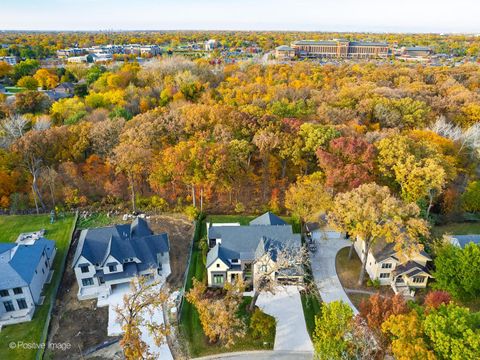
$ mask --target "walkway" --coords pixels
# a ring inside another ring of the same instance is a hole
[[[317,252],[310,255],[313,275],[322,300],[327,303],[339,300],[344,302],[350,306],[355,314],[359,313],[348,297],[343,288],[337,276],[335,261],[337,252],[343,248],[351,245],[350,241],[345,239],[331,238],[324,240],[317,240]]]
[[[266,313],[275,317],[277,321],[276,333],[274,347],[274,351],[283,351],[306,352],[310,357],[313,353],[313,346],[307,330],[299,291],[296,286],[288,286],[278,289],[274,295],[267,293],[261,293],[257,301],[257,305]]]
[[[293,360],[291,359],[300,360],[310,360],[314,358],[312,353],[299,352],[285,351],[244,351],[246,352],[229,353],[213,355],[194,359],[199,360],[211,360],[215,359],[230,360],[248,360],[252,359],[257,360]]]

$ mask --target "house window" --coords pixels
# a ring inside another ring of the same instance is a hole
[[[26,302],[25,299],[21,298],[23,299],[18,299],[17,302],[19,309],[26,309],[28,307]]]
[[[86,279],[82,279],[82,285],[85,286],[89,286],[93,285],[93,278],[84,278]]]
[[[233,259],[232,258],[231,263],[237,263],[240,261],[237,259]]]
[[[109,268],[109,272],[116,272],[117,270],[117,266],[115,265],[110,265]]]
[[[18,287],[16,288],[14,288],[13,291],[15,295],[22,294],[23,292],[22,288]]]
[[[380,273],[380,276],[378,276],[382,279],[388,278],[390,277],[390,273]]]
[[[13,305],[12,301],[7,301],[3,302],[6,312],[11,312],[15,310],[15,309]]]
[[[217,268],[220,268],[220,264],[218,262],[216,265]]]
[[[1,297],[5,297],[9,296],[9,291],[7,290],[0,290],[0,295]]]
[[[392,267],[392,263],[383,263],[382,265],[382,269],[391,269]]]
[[[89,267],[88,265],[84,265],[80,267],[82,273],[86,273],[89,272]]]
[[[222,275],[215,275],[213,276],[214,284],[223,284],[224,280],[224,276]]]
[[[46,260],[45,262],[44,265],[45,263],[45,268],[49,269],[48,268],[48,264]]]
[[[45,274],[45,272],[43,268],[42,269],[42,274]]]
[[[425,278],[423,277],[414,277],[413,280],[414,283],[423,283]]]
[[[261,265],[261,271],[263,272],[267,272],[267,265]]]

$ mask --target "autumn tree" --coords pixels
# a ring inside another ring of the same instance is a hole
[[[428,309],[428,308],[432,309],[436,309],[440,307],[440,305],[444,304],[446,305],[450,303],[451,301],[451,296],[448,292],[439,290],[430,290],[425,297],[424,302],[425,307]]]
[[[442,155],[434,148],[430,145],[423,142],[416,141],[406,136],[392,136],[384,139],[378,142],[377,147],[379,152],[378,159],[379,169],[382,175],[394,181],[399,187],[401,192],[402,198],[407,201],[414,202],[424,198],[428,198],[428,207],[426,213],[427,219],[434,202],[435,198],[442,192],[448,180],[454,176],[452,169]]]
[[[335,193],[348,191],[353,189],[364,183],[370,182],[374,180],[374,164],[376,152],[375,147],[371,144],[360,138],[350,137],[340,137],[330,141],[327,151],[320,148],[316,152],[320,166],[324,171],[326,176],[325,185],[327,188],[332,189]]]
[[[37,80],[34,77],[30,76],[24,76],[17,82],[17,86],[25,88],[28,90],[35,90],[38,88],[39,84]]]
[[[39,69],[34,75],[33,77],[43,89],[50,89],[55,88],[58,84],[59,79],[57,75],[51,72],[46,69]]]
[[[381,241],[388,243],[394,243],[394,249],[402,254],[409,254],[417,252],[422,249],[417,240],[422,236],[426,236],[429,232],[427,223],[419,217],[419,207],[414,204],[406,204],[392,195],[387,187],[381,186],[374,183],[364,184],[350,192],[339,194],[335,197],[333,208],[328,214],[329,223],[337,229],[351,235],[352,245],[357,239],[364,241],[364,252],[362,258],[362,267],[359,277],[358,284],[363,284],[368,253],[374,245]]]
[[[234,284],[226,283],[224,289],[224,294],[215,298],[206,294],[207,289],[205,284],[193,278],[193,286],[186,294],[187,301],[194,305],[198,312],[201,324],[205,334],[212,343],[219,342],[226,347],[234,345],[237,340],[245,336],[246,332],[246,325],[242,319],[238,316],[238,311],[243,298],[244,285],[240,282]]]
[[[115,307],[117,318],[122,328],[123,334],[120,344],[127,360],[147,359],[157,359],[158,355],[151,351],[148,344],[142,338],[142,331],[146,330],[153,339],[156,346],[158,347],[164,342],[166,337],[169,333],[169,328],[161,321],[156,320],[156,314],[160,313],[167,302],[169,297],[168,290],[157,281],[149,281],[147,277],[139,276],[132,279],[129,292],[123,296],[123,302]]]
[[[330,208],[332,204],[332,197],[324,188],[324,177],[322,173],[317,172],[310,175],[299,177],[296,183],[291,185],[288,189],[285,195],[285,207],[290,210],[290,212],[302,222],[309,221],[318,221],[320,215]]]
[[[322,360],[339,359],[348,358],[349,350],[349,342],[347,337],[353,326],[353,311],[347,304],[337,301],[323,304],[321,310],[321,314],[315,317],[315,328],[313,336],[313,342],[315,353],[315,358]]]
[[[471,181],[468,185],[465,191],[461,197],[462,202],[462,206],[465,211],[472,212],[480,212],[480,181]]]
[[[424,333],[422,320],[415,310],[410,312],[405,314],[392,315],[388,317],[381,327],[383,332],[392,337],[392,342],[391,346],[392,352],[396,359],[401,360],[433,360],[437,358],[424,339]]]

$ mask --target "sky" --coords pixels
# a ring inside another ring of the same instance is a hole
[[[112,0],[0,0],[0,30],[279,30],[396,32],[480,33],[480,0],[290,0]]]

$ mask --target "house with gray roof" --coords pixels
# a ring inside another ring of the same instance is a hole
[[[366,263],[366,270],[371,280],[378,280],[381,285],[391,286],[394,292],[409,296],[414,296],[416,288],[417,289],[426,287],[429,279],[433,277],[430,273],[429,264],[432,259],[426,252],[422,250],[416,253],[407,255],[399,253],[395,248],[394,244],[379,240],[368,252]],[[354,242],[354,247],[360,259],[363,260],[365,252],[365,242],[359,238]]]
[[[463,249],[464,248],[470,243],[480,245],[480,235],[449,235],[448,238],[451,244],[455,246],[459,247]]]
[[[284,220],[272,213],[268,212],[251,221],[247,227],[236,224],[207,223],[207,234],[209,246],[206,262],[209,287],[223,287],[226,282],[233,282],[240,278],[248,284],[253,282],[256,273],[262,270],[262,266],[267,266],[265,262],[259,265],[259,260],[267,256],[270,261],[276,261],[277,252],[287,249],[294,251],[299,251],[301,246],[301,234],[294,234],[291,225],[287,224]],[[303,275],[298,273],[293,273],[283,280],[294,282],[302,281]]]
[[[153,279],[159,279],[170,275],[169,246],[169,239],[166,233],[154,234],[145,219],[138,217],[130,224],[115,225],[109,227],[95,228],[83,230],[80,235],[73,262],[73,267],[79,288],[77,296],[80,300],[96,298],[105,298],[109,296],[117,285],[128,283],[136,276],[147,276]]]
[[[39,231],[31,233],[21,234],[15,243],[0,243],[0,326],[30,321],[34,314],[36,307],[43,303],[42,290],[45,284],[50,282],[53,274],[53,262],[56,252],[55,242],[47,239],[43,237],[45,231]]]

